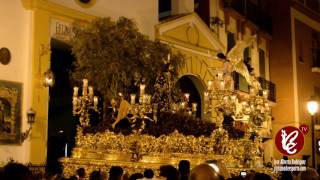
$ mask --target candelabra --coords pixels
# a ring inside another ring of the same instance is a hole
[[[231,75],[231,72],[227,71],[221,71],[217,70],[215,73],[215,77],[214,80],[209,80],[207,86],[207,90],[204,94],[204,98],[205,104],[204,112],[212,117],[212,113],[216,113],[217,121],[219,126],[223,120],[223,115],[233,116],[237,119],[244,119],[249,118],[249,125],[261,126],[261,122],[270,114],[271,110],[267,97],[268,97],[268,90],[262,90],[252,87],[250,89],[248,96],[241,95],[236,91],[234,89],[234,82]],[[262,95],[259,95],[260,91]]]
[[[130,112],[133,116],[133,118],[140,118],[152,120],[156,121],[157,119],[157,115],[158,107],[156,103],[152,104],[151,101],[151,95],[145,93],[145,89],[146,85],[144,84],[140,84],[140,95],[138,99],[138,103],[136,103],[137,94],[131,94],[130,97],[130,104],[131,104],[130,108]],[[153,115],[153,119],[149,118],[147,115],[152,113]]]
[[[197,103],[191,103],[191,107],[190,104],[189,100],[190,94],[188,93],[184,93],[182,99],[181,97],[181,102],[177,103],[172,103],[171,106],[171,112],[175,113],[178,112],[186,113],[195,117],[196,117],[197,107]]]
[[[231,115],[229,116],[236,114],[237,108],[238,96],[236,92],[234,91],[233,87],[233,83],[234,83],[230,73],[228,73],[221,71],[217,71],[214,80],[209,80],[208,83],[207,90],[204,94],[204,101],[205,103],[204,112],[212,117],[214,112],[215,114],[216,112],[217,121],[217,125],[220,126],[222,125],[223,117],[223,115]]]
[[[270,116],[271,110],[267,97],[268,97],[268,90],[262,90],[262,95],[259,95],[259,89],[254,88],[250,88],[249,93],[249,97],[245,100],[241,102],[241,108],[240,112],[235,115],[241,117],[246,115],[250,118],[249,121],[251,126],[255,128],[255,127],[259,127],[263,124],[260,124],[265,120],[267,116]]]
[[[78,87],[74,87],[73,96],[73,102],[72,100],[73,108],[73,115],[80,115],[79,119],[81,127],[88,127],[90,122],[90,115],[89,110],[93,110],[97,112],[99,112],[98,109],[98,97],[96,96],[94,96],[94,91],[92,86],[89,86],[88,88],[88,81],[87,79],[83,79],[82,95],[80,96],[78,96],[79,89]]]

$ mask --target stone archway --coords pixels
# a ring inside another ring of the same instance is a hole
[[[193,74],[186,74],[182,76],[180,76],[180,77],[176,84],[176,87],[180,89],[183,93],[189,93],[190,95],[189,101],[190,105],[195,102],[196,103],[198,104],[197,109],[196,117],[201,118],[203,117],[204,109],[203,111],[204,104],[204,100],[203,93],[205,90],[205,86],[203,82],[199,77],[199,75]]]

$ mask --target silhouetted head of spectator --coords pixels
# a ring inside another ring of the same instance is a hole
[[[224,178],[220,176],[210,165],[206,164],[201,164],[193,168],[189,176],[189,180],[220,180]]]
[[[263,173],[255,173],[253,180],[272,180],[271,176],[268,175]]]
[[[102,180],[102,177],[100,171],[94,171],[90,173],[89,179],[92,180]]]
[[[178,178],[178,172],[176,168],[171,165],[163,165],[165,166],[161,166],[160,169],[160,176],[166,177],[167,179],[168,180],[177,180]]]
[[[320,177],[319,176],[316,170],[312,168],[308,168],[306,169],[308,170],[299,172],[298,177],[297,175],[297,180],[316,180]]]
[[[241,176],[237,176],[229,178],[226,180],[244,180],[245,178]]]
[[[0,167],[0,179],[4,179],[4,168]]]
[[[11,162],[4,166],[3,175],[3,179],[6,180],[32,180],[33,178],[31,171],[25,166],[19,163]]]
[[[146,169],[144,172],[144,177],[149,179],[153,178],[154,174],[153,170],[151,169]]]
[[[68,179],[71,180],[78,180],[78,179],[76,176],[72,176]]]
[[[109,171],[109,180],[120,180],[123,174],[123,169],[121,167],[117,166],[112,166]]]
[[[78,176],[81,178],[84,178],[85,176],[85,169],[83,168],[78,168],[80,169],[76,169],[78,170],[76,171]]]
[[[185,175],[189,174],[190,170],[190,162],[187,160],[181,160],[179,163],[178,168],[179,166],[178,170],[180,174]]]
[[[135,180],[143,178],[143,175],[140,173],[136,173],[132,174],[129,178],[129,180]]]
[[[283,180],[293,180],[293,176],[291,172],[285,171],[283,172],[282,173],[280,179]]]

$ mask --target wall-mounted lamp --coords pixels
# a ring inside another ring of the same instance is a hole
[[[35,122],[35,117],[36,113],[35,112],[31,107],[27,112],[27,121],[29,125],[29,127],[27,131],[26,132],[22,132],[21,135],[20,141],[22,142],[27,139],[31,131],[32,127],[32,126]]]
[[[317,167],[316,159],[315,148],[316,148],[315,143],[315,131],[314,127],[316,118],[315,116],[318,111],[319,107],[319,104],[317,100],[312,96],[310,100],[307,103],[307,108],[308,112],[311,116],[311,131],[312,149],[312,167],[315,168]]]
[[[55,81],[54,75],[52,71],[50,69],[48,70],[44,73],[44,86],[47,87],[52,87],[54,85]]]
[[[210,25],[215,26],[217,26],[222,27],[224,25],[224,21],[222,20],[218,17],[210,17]]]

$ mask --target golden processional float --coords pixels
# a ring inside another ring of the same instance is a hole
[[[261,172],[272,173],[272,169],[265,168],[263,164],[263,150],[261,147],[262,138],[257,135],[261,123],[271,118],[271,110],[268,100],[268,91],[261,88],[259,83],[254,76],[250,75],[243,61],[231,58],[227,56],[222,66],[214,70],[215,77],[207,83],[206,93],[204,91],[204,113],[207,118],[216,123],[216,128],[207,136],[203,136],[185,135],[177,130],[170,134],[164,135],[154,136],[143,133],[146,127],[146,123],[152,121],[156,127],[159,111],[157,102],[152,102],[152,96],[144,92],[147,87],[143,84],[140,85],[139,96],[132,93],[127,101],[129,114],[131,114],[130,121],[136,128],[129,134],[116,133],[110,130],[94,133],[85,133],[84,130],[90,126],[90,111],[97,111],[98,99],[94,94],[93,87],[88,86],[88,80],[83,79],[82,96],[78,95],[79,88],[75,86],[73,97],[73,114],[79,116],[80,125],[77,127],[76,144],[73,150],[71,157],[65,157],[60,160],[64,167],[63,172],[66,176],[73,175],[77,168],[84,167],[88,173],[98,169],[108,171],[111,166],[122,166],[124,170],[130,174],[136,172],[143,172],[145,168],[150,168],[157,172],[160,166],[167,164],[177,165],[180,160],[189,160],[192,166],[208,161],[220,163],[226,169],[221,171],[225,177],[229,177],[232,173],[238,175],[240,171],[248,169],[254,169]],[[182,102],[169,104],[168,110],[172,113],[179,113],[186,118],[194,116],[197,109],[197,104],[193,103],[189,103],[189,94],[185,93]],[[244,137],[240,139],[230,138],[227,131],[223,126],[223,121],[229,117],[239,121],[241,127],[244,131]],[[243,75],[251,87],[249,93],[242,93],[234,90],[234,82],[231,73],[235,71]],[[137,119],[143,119],[139,124],[135,124]],[[165,75],[170,77],[170,71]],[[170,88],[172,84],[165,85]]]

